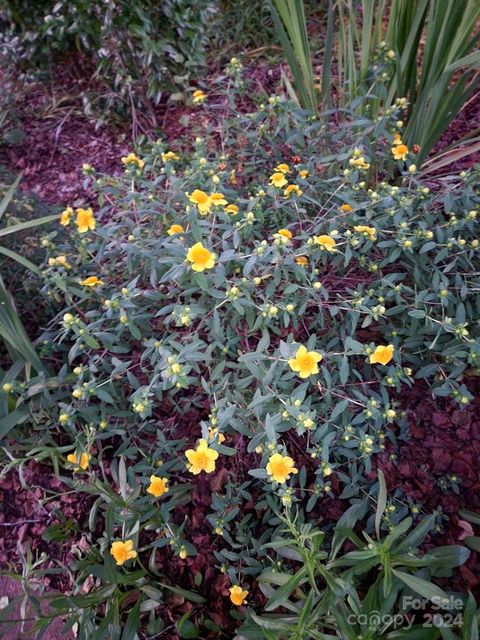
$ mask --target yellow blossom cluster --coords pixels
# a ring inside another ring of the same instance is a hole
[[[391,149],[392,154],[395,160],[400,160],[405,161],[409,152],[408,148],[403,142],[401,138],[400,134],[396,133],[394,137],[393,145]]]
[[[280,163],[274,168],[274,172],[270,177],[269,184],[279,189],[284,188],[283,192],[285,198],[289,198],[293,195],[301,196],[303,192],[297,184],[289,184],[286,176],[291,173],[291,169],[289,165],[285,163]],[[298,176],[302,179],[306,179],[309,174],[308,170],[301,170]]]
[[[135,153],[131,152],[126,156],[122,157],[121,160],[122,164],[124,165],[126,169],[130,169],[135,168],[133,169],[141,170],[144,168],[145,164],[144,160],[140,159]]]
[[[60,224],[64,226],[70,225],[72,218],[75,216],[74,222],[79,233],[85,233],[90,230],[94,230],[96,226],[96,222],[92,208],[83,209],[85,208],[78,208],[75,213],[72,207],[67,207],[62,213],[60,219]]]

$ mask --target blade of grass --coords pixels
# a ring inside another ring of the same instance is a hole
[[[285,54],[295,80],[295,89],[299,96],[301,105],[317,114],[317,103],[311,55],[306,24],[303,0],[274,0],[275,5],[270,1],[270,6],[277,35],[284,49]]]
[[[21,180],[22,174],[20,174],[13,183],[8,189],[4,195],[0,204],[0,221],[4,214]]]
[[[22,358],[26,363],[30,363],[37,372],[46,372],[46,369],[37,354],[28,336],[15,308],[1,276],[0,277],[0,335],[5,341],[10,351]]]
[[[332,65],[333,45],[334,27],[335,15],[333,5],[333,0],[329,0],[328,8],[327,27],[324,54],[324,61],[322,71],[322,80],[321,84],[322,98],[322,108],[328,108],[331,100],[331,71]]]
[[[0,237],[3,237],[21,231],[48,223],[59,219],[59,215],[57,214],[50,215],[20,223],[14,224],[0,229]]]
[[[8,257],[17,262],[24,267],[39,276],[43,275],[42,274],[41,270],[33,263],[19,254],[11,250],[4,247],[0,247],[0,253]]]

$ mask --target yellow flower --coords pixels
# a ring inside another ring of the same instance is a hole
[[[103,285],[103,281],[98,278],[97,276],[90,276],[85,279],[80,281],[79,284],[83,286],[90,287],[100,286]]]
[[[60,219],[60,224],[64,226],[66,226],[70,224],[71,218],[73,216],[74,212],[73,208],[69,207],[67,207],[62,213]]]
[[[409,150],[407,146],[403,144],[397,144],[391,148],[391,151],[395,160],[400,160],[405,161]]]
[[[334,238],[329,235],[323,235],[319,236],[314,236],[313,239],[314,243],[319,245],[323,250],[330,252],[334,251],[334,248],[336,245]]]
[[[301,196],[303,192],[302,191],[297,185],[293,184],[291,184],[286,187],[284,191],[284,195],[285,197],[289,197],[294,193],[299,196]]]
[[[172,151],[167,151],[169,152],[164,152],[161,154],[162,160],[165,163],[169,161],[178,160],[179,156],[175,153]]]
[[[167,231],[167,235],[170,236],[185,232],[184,231],[184,229],[182,225],[176,224],[174,224],[170,226],[170,227]]]
[[[130,559],[133,559],[137,557],[137,552],[133,548],[133,540],[126,540],[125,542],[121,541],[117,541],[112,543],[110,551],[115,560],[117,565],[122,565]]]
[[[62,255],[60,255],[55,258],[49,258],[48,262],[49,266],[61,266],[65,268],[66,269],[70,269],[71,267],[66,258],[66,256]]]
[[[205,214],[209,213],[212,205],[212,199],[208,194],[201,190],[195,189],[191,194],[187,194],[190,201],[191,202],[197,205],[197,207],[200,213]]]
[[[350,164],[352,164],[357,167],[361,169],[365,169],[366,170],[370,168],[370,163],[366,162],[363,156],[362,156],[355,158],[349,160]]]
[[[206,439],[201,439],[196,449],[190,449],[185,452],[185,455],[189,463],[188,468],[192,474],[197,475],[204,471],[210,473],[215,471],[215,462],[219,456],[218,452],[208,446]]]
[[[69,264],[65,255],[60,255],[55,259],[56,261],[56,263],[67,268],[71,268]]]
[[[128,154],[128,155],[121,158],[121,162],[128,168],[128,167],[135,166],[139,169],[142,169],[144,166],[144,161],[137,157],[135,153],[132,152]]]
[[[148,488],[147,487],[147,492],[155,497],[160,497],[166,493],[169,489],[167,485],[169,480],[166,478],[162,478],[152,475],[150,478],[150,484]]]
[[[229,588],[230,595],[230,599],[233,604],[237,606],[243,605],[248,594],[248,590],[243,590],[241,586],[235,585]]]
[[[269,459],[269,461],[266,467],[267,473],[278,483],[283,483],[290,478],[290,474],[297,474],[298,470],[294,466],[294,460],[288,456],[283,456],[279,453],[274,453]]]
[[[283,163],[276,165],[275,170],[276,172],[280,172],[284,174],[288,173],[290,172],[290,168],[288,164]]]
[[[214,254],[204,247],[201,242],[198,242],[190,248],[187,253],[187,260],[192,263],[192,269],[197,272],[203,272],[204,270],[213,268],[215,264]]]
[[[281,188],[288,184],[288,182],[282,172],[276,172],[270,176],[270,184],[278,188]]]
[[[393,137],[394,139],[393,145],[398,145],[403,144],[400,133],[394,133]]]
[[[299,348],[296,353],[295,358],[289,359],[288,364],[293,371],[298,373],[301,378],[306,378],[319,372],[318,363],[323,359],[322,355],[314,351],[309,352],[306,347],[302,345]]]
[[[78,468],[84,470],[88,469],[90,459],[90,455],[86,452],[82,452],[79,459],[75,453],[69,454],[67,457],[67,461],[74,465]]]
[[[378,363],[384,365],[389,363],[393,357],[394,349],[394,345],[388,345],[384,346],[380,345],[376,347],[374,352],[370,355],[369,360],[370,364]]]
[[[89,230],[94,230],[96,226],[96,222],[94,216],[93,210],[90,208],[86,209],[78,208],[75,223],[77,226],[79,233],[84,233]]]
[[[299,265],[304,267],[308,266],[308,264],[309,262],[307,257],[305,256],[299,256],[295,258],[295,262]]]
[[[200,104],[204,102],[206,100],[207,96],[202,90],[198,89],[193,92],[193,103],[196,104]]]
[[[376,237],[377,231],[374,227],[371,227],[362,225],[358,225],[353,227],[356,232],[364,234],[369,240],[374,241],[376,240],[377,236]]]
[[[237,214],[239,212],[239,208],[238,206],[234,204],[231,204],[227,206],[224,208],[225,212],[233,215]]]
[[[275,235],[279,235],[282,236],[288,240],[291,240],[293,236],[293,234],[287,229],[282,229],[284,228],[280,229],[279,229]]]
[[[305,169],[299,172],[299,175],[301,179],[305,179],[308,178],[309,174],[309,171]]]
[[[220,193],[212,193],[210,196],[212,203],[214,206],[227,205],[228,203],[225,199],[224,195]]]
[[[216,428],[208,427],[208,432],[209,438],[213,440],[213,439],[217,438],[219,444],[222,444],[225,440],[226,439],[224,435]]]
[[[339,207],[342,212],[347,213],[348,213],[354,210],[353,209],[348,203],[344,203]]]

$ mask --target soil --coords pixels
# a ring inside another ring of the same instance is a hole
[[[401,395],[399,399],[407,413],[409,425],[408,440],[400,443],[396,450],[392,447],[378,459],[378,465],[384,472],[389,492],[399,489],[415,503],[421,505],[427,514],[439,509],[444,515],[442,530],[435,538],[435,544],[462,544],[462,540],[469,535],[480,535],[479,527],[469,524],[459,516],[459,510],[464,509],[480,513],[480,403],[480,379],[476,377],[468,379],[467,386],[475,399],[463,409],[454,400],[433,396],[424,383],[418,383],[408,392]],[[480,559],[477,553],[472,551],[470,558],[459,570],[450,586],[459,591],[472,591],[478,598],[480,594]],[[390,459],[393,452],[396,459]]]
[[[34,637],[34,627],[36,616],[35,612],[29,607],[22,613],[22,602],[24,594],[23,588],[20,582],[8,577],[0,577],[0,635],[5,640],[32,640]],[[60,618],[56,618],[52,623],[44,636],[44,640],[74,640],[75,636],[72,631],[64,629],[64,621]],[[42,605],[42,610],[48,612],[48,606],[45,601]],[[7,620],[12,622],[2,622],[1,620]],[[22,622],[24,619],[29,621]]]
[[[32,82],[17,88],[15,110],[15,127],[24,133],[24,141],[17,145],[0,147],[0,165],[5,163],[13,174],[23,173],[21,187],[25,193],[33,193],[44,201],[64,207],[70,205],[95,204],[96,198],[83,178],[82,165],[89,162],[100,173],[116,174],[122,171],[121,157],[133,150],[138,135],[145,134],[151,139],[161,138],[176,146],[181,138],[193,139],[208,118],[209,124],[221,123],[225,117],[235,115],[225,96],[216,95],[215,78],[219,71],[213,67],[209,70],[213,78],[208,89],[208,116],[197,107],[164,100],[153,113],[143,115],[136,113],[134,118],[98,127],[98,121],[87,118],[82,108],[81,96],[97,88],[88,63],[77,56],[54,68],[52,83]],[[280,67],[260,60],[244,65],[247,87],[242,100],[234,107],[243,112],[251,110],[254,105],[249,95],[266,96],[274,93],[280,81]],[[0,69],[0,85],[5,82]],[[193,129],[198,131],[195,135],[190,135]]]

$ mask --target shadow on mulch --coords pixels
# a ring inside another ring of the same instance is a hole
[[[397,451],[392,448],[377,458],[377,465],[384,471],[389,491],[399,489],[428,512],[440,509],[445,516],[443,531],[432,540],[436,544],[462,544],[462,540],[468,535],[469,525],[459,517],[459,510],[466,509],[480,514],[480,378],[472,377],[465,381],[475,399],[463,409],[450,398],[439,398],[430,393],[426,384],[418,383],[409,391],[402,393],[399,399],[408,416],[409,429],[407,442],[400,442]],[[464,592],[471,590],[478,599],[480,595],[480,561],[477,553],[473,551],[467,563],[459,569],[449,587]],[[389,456],[393,452],[397,455],[393,461]]]
[[[31,640],[34,638],[35,612],[28,608],[25,612],[28,621],[20,622],[25,617],[22,613],[22,603],[23,589],[21,584],[12,578],[0,576],[0,601],[2,605],[0,613],[1,617],[0,622],[0,637],[4,640]],[[75,636],[71,631],[65,631],[63,619],[57,618],[46,632],[42,635],[43,640],[74,640]]]
[[[34,194],[47,203],[79,206],[96,203],[96,197],[85,183],[81,165],[88,163],[95,167],[98,172],[113,175],[123,172],[121,157],[133,149],[136,138],[142,134],[153,140],[163,138],[177,150],[207,127],[220,128],[224,119],[240,111],[250,111],[255,107],[250,96],[274,93],[280,79],[280,68],[259,60],[245,66],[245,77],[248,87],[241,99],[237,99],[234,112],[225,96],[216,95],[216,84],[218,69],[213,69],[202,82],[202,87],[209,92],[208,113],[202,108],[164,100],[151,115],[139,111],[127,120],[117,120],[117,126],[110,125],[97,128],[94,120],[86,117],[82,109],[81,95],[96,89],[101,95],[102,87],[98,87],[98,81],[92,80],[93,70],[86,59],[74,54],[54,68],[52,83],[31,82],[21,89],[16,97],[16,127],[24,133],[24,140],[21,144],[0,147],[0,164],[5,163],[13,173],[23,172],[21,190]]]

